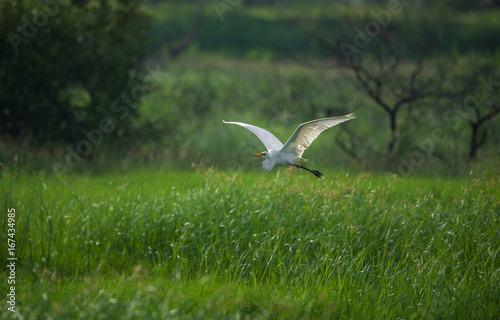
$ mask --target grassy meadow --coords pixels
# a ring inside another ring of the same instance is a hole
[[[63,176],[22,173],[12,166],[4,165],[1,177],[1,224],[5,242],[7,208],[16,208],[16,268],[17,311],[26,319],[289,319],[293,318],[314,319],[497,319],[500,315],[500,262],[499,181],[497,176],[466,178],[403,178],[396,175],[324,170],[325,179],[318,179],[307,172],[291,168],[272,171],[217,170],[200,165],[188,170],[135,169],[127,172],[96,175],[74,174]],[[0,309],[1,319],[17,319],[2,302]],[[7,261],[7,251],[2,249],[0,260]],[[7,281],[1,281],[2,293],[8,290]]]
[[[408,128],[403,133],[400,155],[384,157],[388,134],[384,114],[358,88],[349,74],[338,70],[320,70],[286,62],[275,63],[206,58],[195,63],[189,57],[161,70],[159,86],[144,97],[128,132],[103,135],[103,139],[81,163],[67,172],[54,171],[53,162],[67,164],[69,143],[40,146],[28,142],[19,144],[0,141],[0,184],[2,241],[7,244],[8,208],[16,209],[16,315],[4,303],[0,304],[0,319],[57,319],[498,319],[500,315],[500,245],[498,157],[495,139],[488,140],[480,151],[481,158],[472,164],[465,161],[468,134],[466,118],[453,128],[431,106],[403,114],[401,123]],[[267,173],[259,167],[261,161],[249,156],[264,149],[258,139],[242,128],[223,124],[221,120],[242,121],[265,127],[285,141],[297,124],[315,118],[345,114],[354,112],[357,118],[322,134],[306,152],[310,167],[326,174],[322,180],[303,170],[279,168]],[[420,162],[402,171],[401,163],[412,158],[435,128],[442,128],[446,134]],[[7,281],[0,282],[2,293],[11,290]],[[352,147],[353,155],[340,147],[340,142]],[[7,261],[7,250],[0,251],[0,261]],[[8,277],[8,267],[1,270],[2,279]],[[493,126],[492,137],[500,134]]]
[[[193,28],[197,7],[194,1],[105,2],[93,0],[77,5],[62,1],[57,19],[51,17],[35,36],[18,43],[21,53],[0,61],[0,75],[6,78],[0,120],[0,280],[0,319],[500,319],[500,135],[498,63],[499,58],[498,12],[493,9],[455,11],[444,4],[452,1],[418,1],[414,6],[403,1],[404,11],[391,17],[391,25],[363,46],[363,57],[378,79],[369,91],[357,74],[335,63],[347,59],[341,51],[328,48],[337,41],[356,42],[358,28],[368,28],[374,14],[388,7],[312,1],[265,2],[208,1],[197,39],[178,57],[171,52]],[[357,118],[322,133],[305,153],[309,168],[323,172],[324,180],[296,168],[276,168],[267,173],[252,155],[265,149],[256,137],[241,127],[223,124],[221,120],[245,122],[266,128],[284,142],[299,124],[314,119],[353,113]],[[27,19],[52,6],[52,2],[16,1],[2,5],[9,10],[0,29],[26,34]],[[376,91],[397,110],[397,130],[392,133],[388,107],[369,94]],[[383,43],[392,43],[398,51],[393,60],[384,57]],[[9,310],[8,294],[15,291],[16,314]],[[8,266],[10,252],[17,258],[14,272]],[[411,102],[420,85],[426,96]],[[15,250],[7,250],[14,228]],[[476,157],[469,156],[471,146],[477,146]],[[231,6],[223,15],[217,5]],[[15,208],[15,224],[8,214]],[[386,31],[396,32],[386,39]]]

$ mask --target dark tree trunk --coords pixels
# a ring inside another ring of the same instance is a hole
[[[482,125],[488,121],[496,116],[500,112],[500,108],[497,107],[492,109],[490,113],[489,112],[486,116],[480,117],[478,113],[478,122],[469,122],[472,130],[470,142],[470,147],[469,151],[468,160],[471,161],[475,159],[477,154],[477,150],[486,142],[487,138],[487,131],[483,129],[483,134],[479,137],[479,132]]]
[[[397,110],[392,110],[389,112],[390,120],[390,139],[388,147],[388,153],[391,154],[394,150],[394,149],[396,142],[397,139],[396,138],[397,127],[396,118]]]
[[[472,133],[471,135],[469,152],[468,159],[470,161],[474,159],[476,157],[478,145],[477,140],[478,132],[479,128],[479,124],[477,123],[473,124],[471,124]]]

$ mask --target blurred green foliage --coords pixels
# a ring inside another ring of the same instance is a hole
[[[359,88],[352,74],[342,71],[328,69],[322,70],[285,64],[220,61],[209,66],[187,59],[172,66],[164,76],[160,87],[142,102],[138,117],[134,120],[141,155],[157,155],[156,159],[162,158],[189,166],[193,162],[202,162],[228,169],[244,167],[260,167],[260,162],[249,156],[264,149],[260,141],[244,129],[224,125],[221,120],[246,122],[266,128],[283,141],[287,139],[298,124],[316,118],[341,115],[354,112],[357,119],[327,131],[307,150],[305,157],[311,159],[311,166],[325,166],[350,167],[368,169],[386,169],[405,174],[417,172],[429,174],[443,173],[454,174],[466,171],[470,137],[469,121],[475,121],[476,113],[469,109],[457,110],[456,105],[463,105],[465,98],[473,94],[480,82],[478,76],[496,79],[493,56],[483,57],[472,55],[466,58],[456,58],[456,70],[443,84],[447,96],[423,100],[402,111],[398,117],[401,127],[397,153],[391,158],[386,157],[386,146],[389,139],[388,120],[382,110]],[[500,134],[497,118],[493,118],[480,129],[487,132],[488,138],[479,151],[479,156],[483,161],[495,162]],[[486,111],[494,103],[496,95],[492,95],[480,108]],[[478,64],[485,64],[489,61],[491,70],[477,69]]]
[[[107,118],[113,121],[114,133],[127,126],[128,119],[119,119],[116,111],[111,107],[114,100],[121,98],[123,94],[130,94],[133,88],[142,85],[144,76],[141,70],[141,63],[145,57],[150,39],[146,36],[149,29],[149,18],[141,8],[139,0],[127,1],[36,1],[0,1],[0,33],[3,39],[0,43],[0,103],[2,107],[0,121],[0,135],[23,136],[42,143],[61,140],[76,141],[82,137],[82,130],[98,127],[101,120]],[[130,115],[135,112],[134,108],[129,108]]]
[[[387,4],[373,5],[345,5],[334,2],[323,3],[300,1],[290,1],[290,5],[274,4],[259,5],[243,4],[232,6],[222,12],[217,10],[216,1],[209,1],[206,8],[203,26],[196,48],[197,52],[219,54],[232,57],[263,60],[300,59],[309,58],[322,59],[334,57],[343,58],[342,50],[337,49],[333,52],[323,44],[327,42],[335,44],[336,38],[352,42],[356,34],[354,28],[365,29],[367,22],[376,21],[375,17],[388,9]],[[500,26],[496,10],[485,11],[455,11],[453,6],[436,3],[424,6],[418,2],[410,5],[404,1],[399,1],[402,12],[390,15],[390,28],[406,36],[397,39],[399,48],[404,54],[404,58],[415,58],[415,44],[424,41],[429,44],[428,50],[445,54],[455,52],[491,52],[500,46],[500,39],[496,32]],[[196,9],[195,2],[180,5],[176,2],[167,1],[154,3],[149,6],[153,17],[151,35],[155,39],[154,52],[160,54],[175,39],[189,31]],[[367,50],[372,50],[374,46],[369,46]]]
[[[500,39],[496,33],[500,25],[496,10],[454,10],[445,0],[435,4],[419,1],[410,6],[403,1],[401,13],[391,15],[388,29],[394,37],[386,38],[397,46],[403,66],[401,76],[390,81],[404,85],[405,72],[412,69],[417,50],[426,51],[426,68],[433,68],[441,59],[454,67],[449,80],[443,80],[443,90],[451,94],[415,104],[399,114],[398,150],[390,160],[383,151],[389,138],[387,119],[362,90],[351,73],[333,68],[328,63],[336,58],[341,61],[345,58],[338,45],[339,40],[353,44],[358,28],[366,31],[367,24],[388,10],[386,1],[374,5],[315,1],[288,1],[278,4],[265,1],[236,3],[222,14],[213,1],[207,1],[200,36],[184,55],[184,60],[170,63],[167,49],[191,30],[198,1],[63,1],[38,1],[0,2],[0,32],[6,40],[0,43],[0,137],[0,161],[16,153],[22,155],[19,162],[31,168],[48,168],[54,157],[63,164],[67,153],[67,141],[82,156],[77,143],[91,140],[84,133],[100,128],[102,119],[111,120],[112,130],[103,137],[100,152],[90,152],[93,163],[108,168],[118,157],[123,164],[145,161],[157,163],[171,162],[186,165],[202,161],[210,164],[237,167],[256,164],[247,155],[262,149],[260,142],[246,132],[224,126],[220,120],[244,121],[267,128],[284,141],[298,123],[315,118],[356,112],[357,119],[328,133],[310,148],[316,163],[396,170],[402,161],[410,161],[417,151],[425,157],[412,168],[430,173],[462,171],[469,145],[469,120],[474,120],[475,114],[448,122],[444,115],[476,89],[478,75],[487,76],[498,69],[498,54],[494,53],[500,45]],[[479,134],[488,137],[479,151],[479,157],[495,160],[499,138],[498,120],[494,118],[481,128]],[[151,85],[143,67],[145,60],[148,65],[169,63],[161,81]],[[383,37],[374,36],[363,50],[367,62],[375,58]],[[436,128],[444,130],[447,142],[435,142],[430,153],[426,148],[429,135]],[[22,152],[40,143],[40,151]],[[495,98],[479,109],[489,109]],[[387,95],[398,94],[390,88]]]

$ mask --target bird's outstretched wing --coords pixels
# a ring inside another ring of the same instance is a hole
[[[274,149],[279,150],[283,147],[283,143],[278,140],[275,136],[268,131],[259,127],[239,122],[227,122],[223,120],[224,123],[229,124],[233,124],[241,126],[247,129],[256,135],[263,143],[268,151]]]
[[[293,134],[285,144],[283,148],[284,151],[295,155],[301,157],[303,153],[318,136],[322,132],[327,129],[340,123],[350,120],[354,118],[354,114],[351,113],[347,115],[338,117],[324,118],[310,121],[299,125]]]

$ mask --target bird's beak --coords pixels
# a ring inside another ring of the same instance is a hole
[[[258,153],[256,154],[251,155],[255,157],[260,157],[264,155],[262,153]]]

